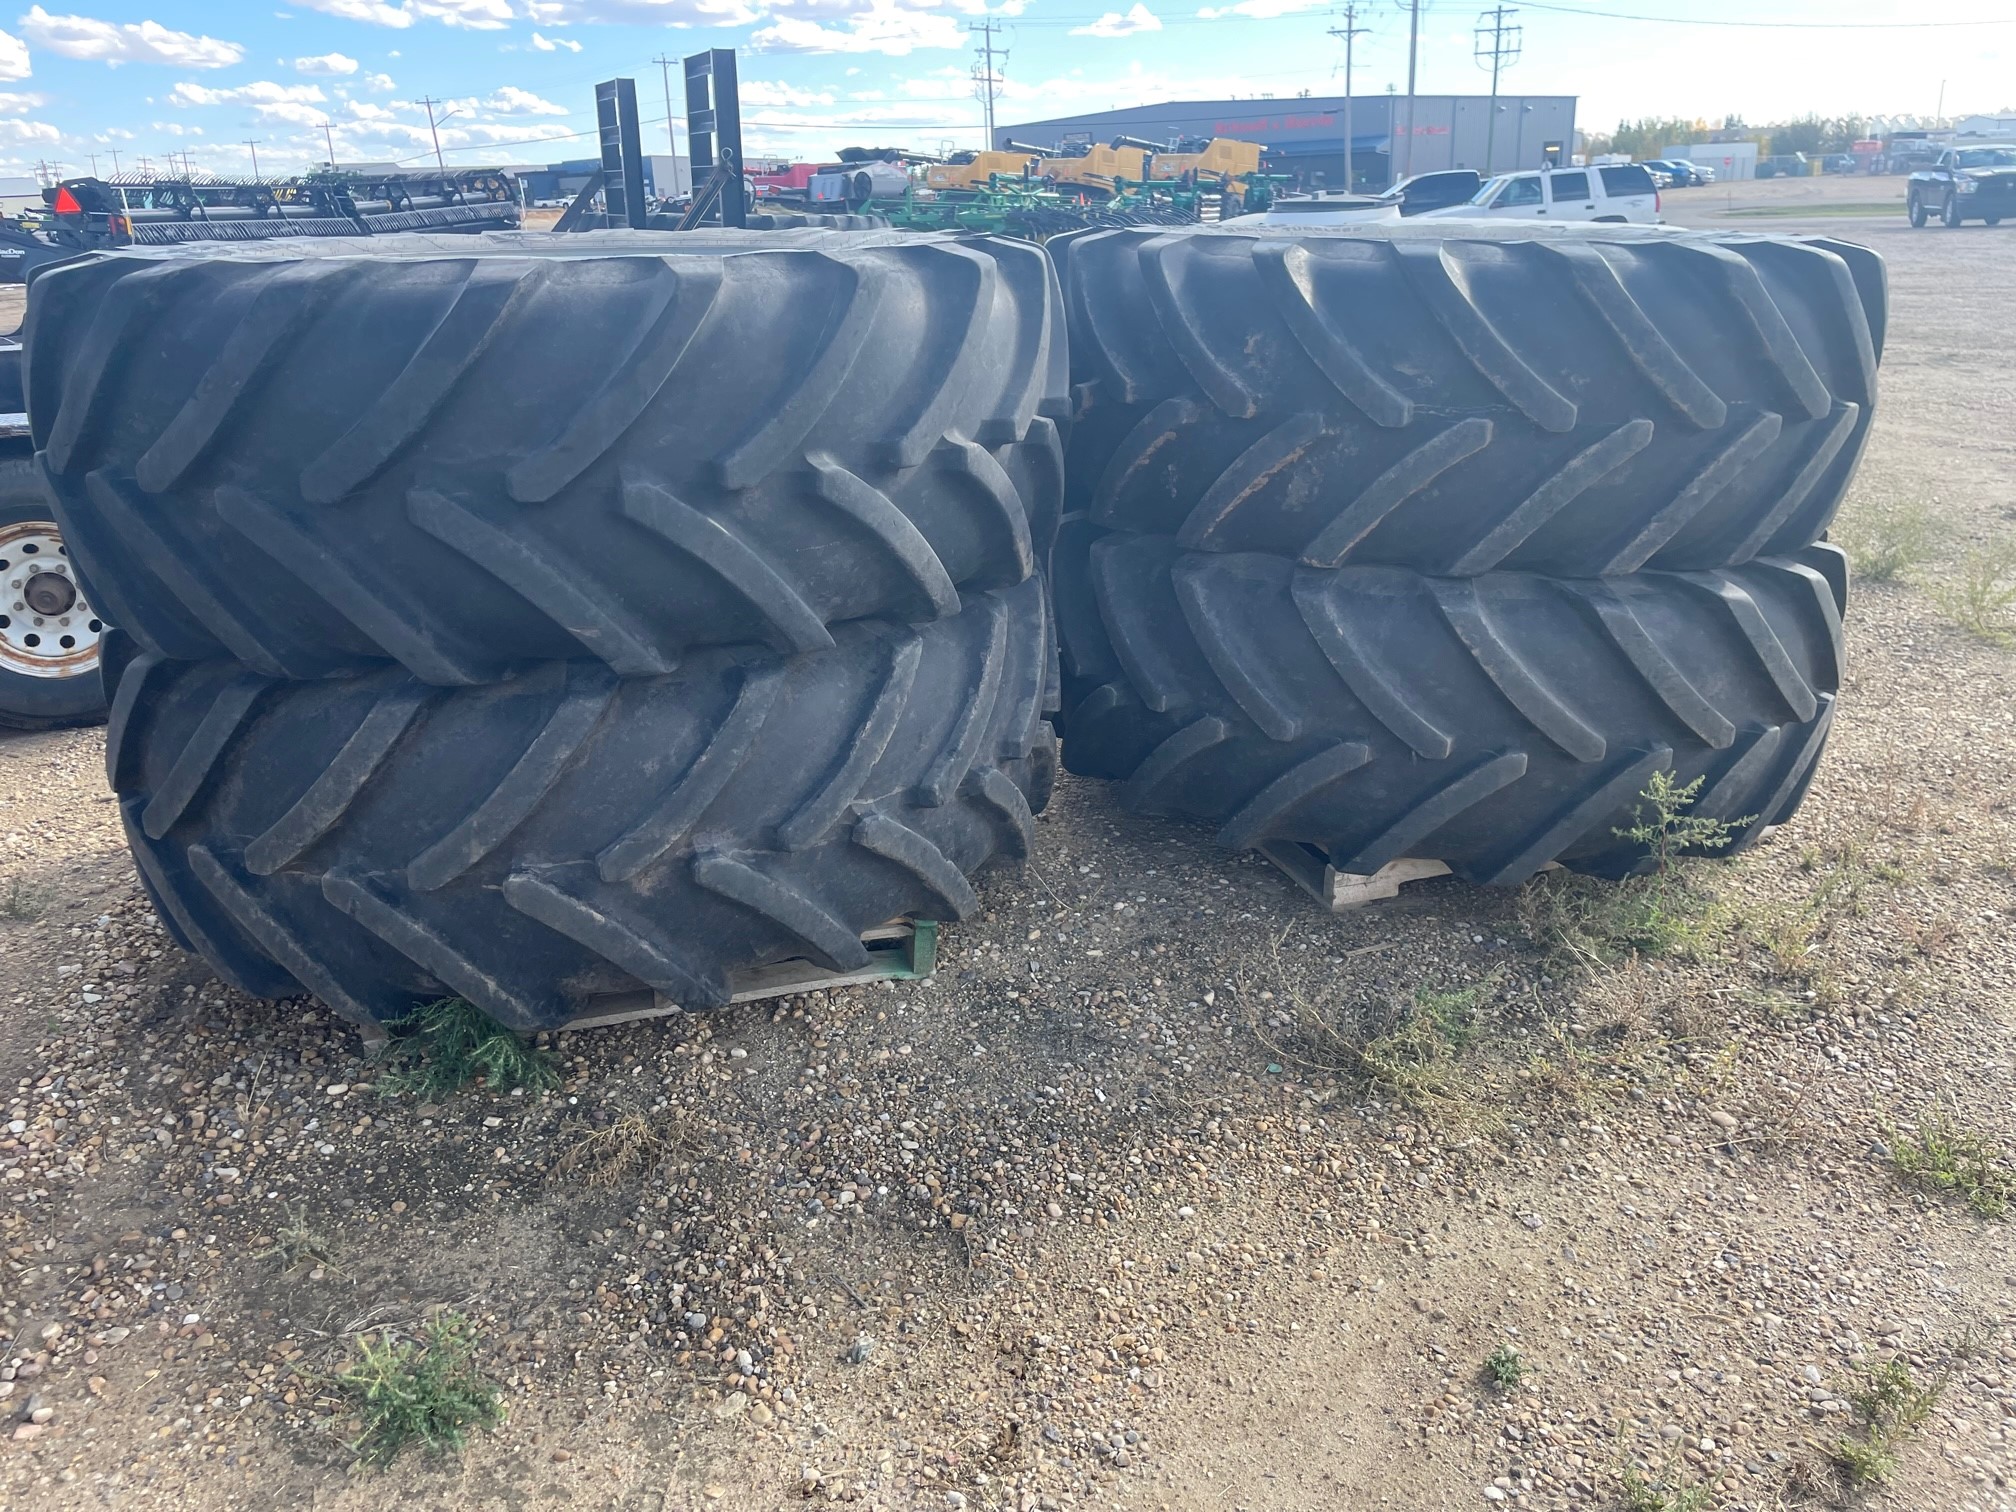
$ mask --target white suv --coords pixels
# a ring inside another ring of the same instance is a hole
[[[1661,200],[1650,174],[1640,163],[1586,168],[1560,168],[1499,175],[1485,182],[1469,203],[1425,212],[1416,219],[1534,219],[1552,221],[1659,223]]]

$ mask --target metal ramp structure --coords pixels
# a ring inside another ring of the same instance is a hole
[[[702,225],[745,227],[748,217],[736,59],[733,49],[710,49],[684,59],[685,96],[694,194],[690,205],[678,216],[654,211],[645,192],[639,116],[634,80],[620,77],[595,86],[599,163],[553,228],[557,233],[612,228],[686,230]]]

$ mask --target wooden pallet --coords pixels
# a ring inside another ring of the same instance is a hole
[[[863,932],[860,938],[869,955],[868,965],[840,973],[804,960],[789,960],[730,974],[732,1004],[824,990],[875,981],[922,979],[935,973],[939,922],[930,920],[897,919]],[[591,998],[586,1012],[561,1027],[566,1031],[600,1028],[677,1015],[692,1011],[658,991],[648,990]],[[363,1030],[365,1048],[375,1051],[389,1044],[389,1036],[381,1024]]]
[[[1451,869],[1445,862],[1423,858],[1399,858],[1370,874],[1339,871],[1330,864],[1328,854],[1319,846],[1291,841],[1271,841],[1258,846],[1259,851],[1299,886],[1334,913],[1354,910],[1369,903],[1398,897],[1401,887],[1409,883],[1450,874]],[[1756,844],[1768,843],[1778,827],[1769,825],[1758,834]],[[1558,863],[1549,862],[1542,870],[1558,870]]]
[[[1450,874],[1450,868],[1442,861],[1420,858],[1398,858],[1372,874],[1341,872],[1330,864],[1328,855],[1319,847],[1299,842],[1275,841],[1260,845],[1260,852],[1315,899],[1334,912],[1351,911],[1371,902],[1395,898],[1404,884]]]

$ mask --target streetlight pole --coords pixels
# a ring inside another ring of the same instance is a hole
[[[262,139],[246,139],[244,143],[250,149],[253,173],[254,180],[260,178],[256,149]]]
[[[1410,21],[1407,84],[1406,137],[1402,156],[1401,177],[1411,177],[1414,139],[1419,28],[1421,7],[1420,0],[1410,0]]]
[[[681,191],[676,140],[670,99],[669,80],[669,67],[671,59],[661,55],[652,60],[661,66],[661,77],[663,84],[669,149],[672,161],[673,185],[673,199],[677,197]]]
[[[1343,38],[1346,52],[1344,67],[1344,86],[1345,192],[1349,194],[1355,191],[1355,144],[1353,114],[1353,45],[1355,36],[1370,30],[1355,26],[1356,0],[1352,0],[1344,6],[1344,27],[1330,29],[1328,34]]]

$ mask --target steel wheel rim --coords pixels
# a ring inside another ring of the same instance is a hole
[[[56,523],[29,519],[0,527],[0,669],[32,677],[58,679],[83,675],[97,668],[104,625],[82,592]]]

